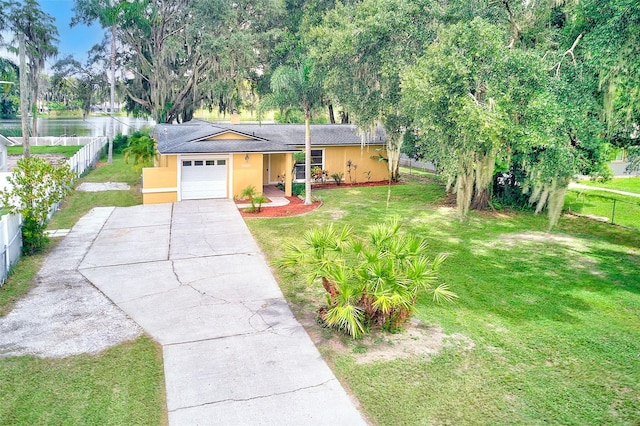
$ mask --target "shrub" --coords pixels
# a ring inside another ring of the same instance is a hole
[[[305,191],[305,184],[301,182],[294,182],[292,185],[292,194],[293,196],[297,196],[304,195]]]
[[[123,151],[126,147],[129,141],[129,136],[118,133],[114,138],[113,141],[113,153],[116,154],[122,153]]]
[[[156,155],[155,140],[145,133],[140,131],[135,131],[128,139],[127,145],[123,150],[125,162],[128,164],[129,160],[132,159],[134,167],[138,172],[144,167],[148,167],[152,166]]]
[[[302,238],[302,246],[289,246],[286,255],[276,263],[281,268],[289,269],[302,267],[310,285],[319,279],[327,294],[327,304],[318,310],[320,320],[327,325],[347,333],[354,338],[358,338],[373,326],[392,331],[401,328],[411,316],[419,292],[428,292],[432,294],[435,302],[452,301],[458,296],[449,290],[446,284],[435,285],[437,270],[446,257],[441,253],[430,259],[426,252],[426,243],[414,236],[401,233],[399,220],[388,223],[375,225],[368,231],[365,241],[356,237],[347,225],[340,230],[331,225],[305,232]]]
[[[335,181],[336,185],[340,185],[340,184],[342,181],[344,174],[342,173],[335,173],[331,175],[332,179]]]
[[[2,192],[3,207],[13,214],[20,214],[23,219],[22,229],[23,239],[23,254],[28,255],[33,255],[45,247],[48,240],[44,232],[46,227],[49,212],[52,206],[63,200],[65,196],[71,192],[75,175],[67,164],[54,165],[38,157],[28,157],[18,160],[17,165],[12,174],[8,179],[12,186],[10,190]]]

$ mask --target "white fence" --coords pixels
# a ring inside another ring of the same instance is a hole
[[[22,244],[21,231],[21,219],[19,215],[7,215],[0,217],[0,243],[2,243],[2,249],[0,259],[1,264],[0,269],[0,288],[5,282],[10,270],[18,261],[20,257]]]
[[[0,217],[0,242],[2,245],[2,251],[0,257],[0,287],[4,284],[11,268],[16,264],[20,257],[22,244],[21,229],[21,219],[19,215],[6,215]],[[95,138],[84,138],[90,140],[71,158],[66,161],[75,173],[77,177],[81,176],[89,167],[93,167],[97,162],[101,156],[107,141],[107,137],[99,137]],[[0,173],[0,190],[7,189],[9,185],[5,178],[12,173]],[[59,206],[54,205],[49,213],[49,220]],[[52,143],[52,145],[61,145],[58,143]]]
[[[81,176],[89,167],[94,167],[101,156],[104,148],[107,143],[107,137],[98,137],[93,139],[88,143],[84,144],[84,147],[77,152],[74,156],[67,161],[72,170],[75,172],[77,177]]]
[[[56,137],[50,136],[52,137],[29,137],[29,146],[76,146],[89,144],[96,138],[92,137],[72,137],[62,136]],[[7,137],[14,145],[22,145],[23,141],[22,137]]]

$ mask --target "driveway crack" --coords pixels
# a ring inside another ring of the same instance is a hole
[[[263,395],[258,395],[253,397],[243,398],[231,398],[195,405],[182,407],[172,410],[167,410],[170,412],[178,412],[182,410],[208,406],[226,403],[231,402],[245,402],[259,400],[274,397],[286,395],[291,395],[299,392],[322,387],[332,382],[338,381],[335,378],[334,379],[330,379],[315,385],[312,385],[295,389],[289,391],[281,392],[276,392],[271,394]]]
[[[170,259],[172,272],[176,280],[180,287],[188,287],[198,293],[203,297],[213,300],[215,302],[221,302],[225,304],[232,303],[225,299],[213,296],[214,295],[209,294],[205,291],[199,289],[193,286],[191,282],[184,282],[180,279],[179,275],[176,270],[174,261]],[[204,303],[200,302],[200,305],[204,305]]]

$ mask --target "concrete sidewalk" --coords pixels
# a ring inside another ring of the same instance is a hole
[[[365,424],[363,419],[290,310],[263,256],[232,201],[228,200],[205,200],[114,209],[102,224],[102,228],[79,266],[80,272],[162,345],[166,380],[167,405],[170,425],[270,425],[342,425]]]
[[[607,188],[599,187],[588,185],[581,184],[573,182],[570,182],[568,186],[570,190],[571,189],[591,190],[596,191],[602,191],[614,193],[631,197],[635,197],[640,198],[640,194],[624,191]]]

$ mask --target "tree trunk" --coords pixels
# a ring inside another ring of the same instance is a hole
[[[474,163],[472,158],[464,158],[464,154],[460,155],[458,175],[456,181],[456,200],[458,213],[461,220],[466,216],[470,206],[474,188],[474,172],[473,167]]]
[[[111,25],[111,43],[110,86],[110,119],[108,153],[108,164],[112,164],[113,154],[113,140],[115,136],[115,119],[114,115],[115,101],[115,67],[116,45],[116,25]]]
[[[470,210],[486,210],[489,206],[490,193],[488,188],[477,188],[472,199],[470,206]]]
[[[478,155],[476,159],[474,171],[475,178],[474,181],[474,194],[470,205],[470,209],[479,210],[484,210],[488,208],[490,204],[490,191],[489,189],[493,181],[495,166],[495,155],[492,150],[487,153]]]
[[[28,87],[26,68],[26,59],[24,35],[19,33],[19,64],[20,74],[19,78],[20,82],[20,101],[21,121],[23,141],[23,158],[29,157],[30,153],[28,119]]]
[[[31,128],[34,132],[34,136],[37,136],[37,114],[39,110],[37,104],[37,98],[34,98],[34,104],[32,108],[32,124]]]
[[[390,181],[395,182],[399,181],[399,165],[400,153],[402,141],[402,136],[398,137],[396,132],[393,133],[389,132],[387,136],[386,151],[387,149],[388,166]],[[394,136],[389,136],[390,133]],[[374,134],[375,136],[375,129]]]
[[[304,117],[305,115],[305,197],[304,204],[308,205],[312,204],[311,195],[311,166],[310,168],[311,160],[311,145],[310,112],[308,108],[305,108]]]
[[[338,292],[335,284],[330,282],[327,278],[323,277],[322,278],[322,284],[324,288],[327,292],[329,294],[331,303],[334,303],[336,296],[337,298]]]
[[[334,112],[332,103],[329,103],[328,106],[329,115],[329,119],[331,124],[336,124]]]

